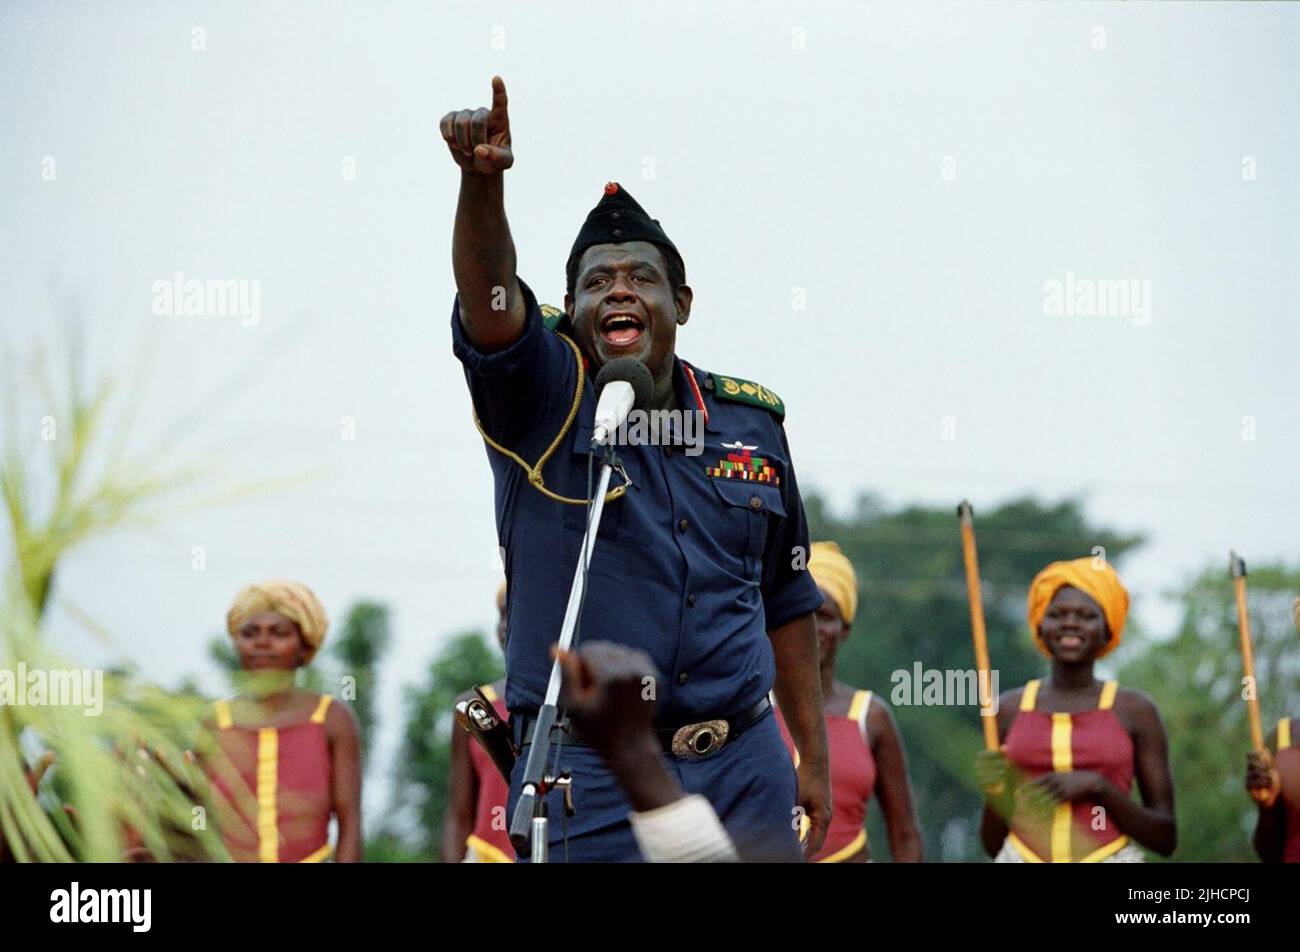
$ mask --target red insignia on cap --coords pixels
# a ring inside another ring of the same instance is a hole
[[[617,193],[619,187],[618,183],[610,181],[604,186],[604,194],[608,196]]]

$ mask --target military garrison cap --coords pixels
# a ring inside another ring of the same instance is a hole
[[[634,241],[644,241],[653,243],[660,247],[666,256],[670,254],[682,265],[681,255],[657,220],[651,219],[637,201],[615,181],[605,185],[603,197],[589,213],[572,247],[566,267],[575,266],[584,251],[593,245]]]

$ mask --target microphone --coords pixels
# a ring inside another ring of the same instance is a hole
[[[652,400],[654,386],[652,377],[645,364],[633,357],[622,357],[605,364],[598,373],[595,384],[599,393],[592,439],[592,447],[606,445],[614,431],[623,423],[633,408],[644,409]]]

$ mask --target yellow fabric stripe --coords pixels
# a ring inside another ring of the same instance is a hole
[[[484,697],[486,697],[488,701],[494,703],[498,700],[498,696],[490,684],[479,687]]]
[[[1067,772],[1073,770],[1072,761],[1071,739],[1072,731],[1072,716],[1067,713],[1051,713],[1052,723],[1051,743],[1053,770],[1057,772]]]
[[[514,863],[515,859],[483,839],[473,834],[469,834],[466,839],[466,846],[473,846],[481,862],[496,863]]]
[[[329,859],[333,851],[333,847],[330,843],[326,842],[323,846],[298,862],[303,863],[322,863]]]
[[[1045,861],[1035,853],[1013,832],[1009,832],[1007,836],[1007,840],[1016,852],[1020,854],[1025,861],[1029,863],[1043,863]]]
[[[832,854],[818,861],[820,863],[838,863],[843,862],[859,852],[867,842],[867,833],[864,827],[851,843]]]
[[[869,707],[871,691],[859,690],[854,693],[847,715],[848,719],[857,722],[864,742],[867,740],[866,723],[866,717]]]
[[[1082,863],[1096,863],[1101,862],[1106,858],[1122,849],[1130,840],[1126,835],[1122,835],[1101,847],[1079,860]]]
[[[1073,769],[1071,744],[1072,736],[1072,716],[1066,713],[1052,713],[1051,746],[1054,772],[1068,772]],[[1072,819],[1071,803],[1065,802],[1056,805],[1053,812],[1051,839],[1052,862],[1067,862],[1071,861],[1070,842]]]
[[[278,731],[274,728],[263,728],[258,731],[258,750],[257,783],[259,858],[262,863],[278,863],[278,826],[277,807],[278,755]]]
[[[1037,678],[1026,683],[1022,695],[1020,707],[1020,711],[1033,711],[1035,706],[1040,682]]]
[[[857,690],[853,697],[847,715],[848,719],[855,720],[859,719],[864,711],[870,696],[870,692],[863,690]]]
[[[218,700],[213,705],[214,709],[216,724],[219,729],[230,729],[233,725],[233,720],[228,701],[224,700]]]
[[[1098,708],[1102,710],[1112,709],[1117,692],[1118,684],[1116,680],[1111,680],[1104,683],[1099,702]]]
[[[333,699],[331,695],[322,695],[318,704],[310,719],[312,723],[321,724],[325,722],[327,711]]]
[[[1126,834],[1121,836],[1094,851],[1078,861],[1085,863],[1099,863],[1120,850],[1130,841]],[[1013,848],[1027,863],[1041,863],[1046,862],[1035,853],[1014,833],[1008,833],[1007,839]]]
[[[1277,728],[1277,746],[1278,750],[1289,748],[1292,744],[1291,731],[1291,722],[1289,718],[1284,718],[1279,721]]]

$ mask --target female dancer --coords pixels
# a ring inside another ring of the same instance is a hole
[[[830,755],[832,787],[832,822],[822,849],[810,859],[814,862],[868,862],[869,854],[865,821],[868,802],[874,793],[881,804],[893,858],[897,862],[922,862],[922,843],[913,807],[904,746],[888,706],[870,691],[856,689],[835,679],[837,652],[847,639],[857,610],[857,583],[853,565],[834,542],[814,542],[811,547],[808,569],[822,592],[824,601],[816,613],[823,701]],[[782,720],[779,726],[797,765],[798,754]]]
[[[1300,753],[1299,718],[1288,717],[1280,720],[1269,740],[1273,755],[1251,753],[1248,757],[1246,784],[1248,790],[1262,789],[1268,793],[1266,799],[1259,804],[1253,847],[1263,862],[1300,863]],[[1296,598],[1293,608],[1298,632],[1300,632],[1300,598]]]
[[[1001,694],[997,717],[1001,750],[981,752],[977,760],[977,777],[988,793],[980,832],[984,848],[998,862],[1143,862],[1139,844],[1168,857],[1176,846],[1172,780],[1168,762],[1166,737],[1155,705],[1145,694],[1094,678],[1094,663],[1119,645],[1128,608],[1128,595],[1114,570],[1101,559],[1083,558],[1049,565],[1032,581],[1028,602],[1029,626],[1041,651],[1051,660],[1049,677]],[[1130,789],[1136,777],[1142,803],[1131,800]]]
[[[242,694],[215,703],[211,722],[212,742],[203,753],[203,764],[212,784],[223,841],[235,862],[322,862],[330,857],[329,822],[336,817],[338,826],[337,862],[360,862],[362,850],[360,742],[357,719],[347,706],[333,703],[333,697],[300,690],[295,683],[296,670],[310,662],[322,644],[328,623],[322,606],[308,587],[294,581],[274,579],[243,588],[228,611],[227,625],[244,673]]]
[[[509,790],[508,783],[483,748],[467,731],[457,728],[452,731],[449,795],[450,801],[445,816],[442,843],[442,862],[515,862],[515,856],[507,831],[506,807]],[[505,678],[484,686],[483,691],[502,720],[508,720],[509,714],[505,707]],[[506,587],[504,581],[498,589],[496,600],[498,613],[497,640],[504,653],[507,632]],[[456,702],[474,697],[472,690],[457,697]]]

